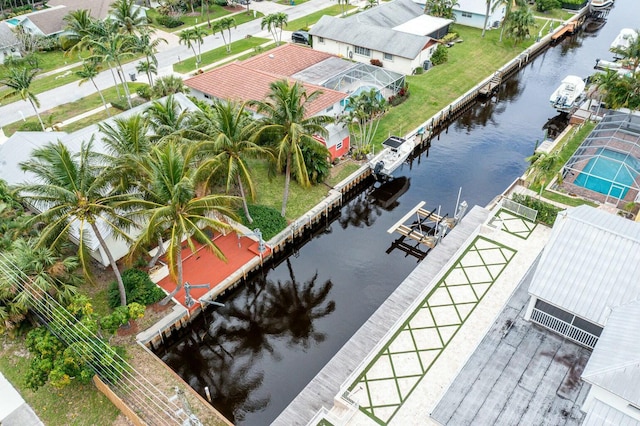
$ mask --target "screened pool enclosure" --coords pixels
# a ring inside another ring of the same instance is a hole
[[[557,189],[602,203],[612,204],[622,209],[626,203],[640,201],[639,193],[640,157],[640,116],[622,112],[613,112],[605,116],[589,135],[564,166],[562,173],[562,179]]]

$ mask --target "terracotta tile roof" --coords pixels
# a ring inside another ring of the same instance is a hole
[[[263,71],[284,76],[291,76],[334,55],[327,53],[318,51],[311,48],[295,44],[285,43],[285,44],[249,59],[242,62],[243,66],[259,71]]]
[[[237,101],[265,100],[269,90],[270,83],[284,78],[292,82],[296,81],[286,77],[249,68],[240,63],[231,63],[185,80],[184,84],[193,89],[218,99],[227,99]],[[302,83],[308,94],[318,90],[323,93],[307,106],[307,116],[312,116],[335,104],[349,95],[344,93],[308,83]]]

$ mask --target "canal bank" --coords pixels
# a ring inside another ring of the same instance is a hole
[[[310,327],[295,334],[285,331],[264,328],[246,340],[232,340],[230,320],[238,313],[230,309],[216,309],[206,313],[210,324],[193,330],[205,339],[201,343],[221,348],[233,355],[209,355],[206,351],[199,355],[198,368],[187,371],[181,365],[189,362],[189,353],[199,350],[184,340],[160,355],[201,392],[203,383],[222,380],[228,384],[225,393],[219,395],[216,404],[226,404],[227,415],[238,423],[253,424],[272,421],[291,396],[296,395],[388,296],[403,278],[415,268],[416,260],[396,251],[384,252],[394,240],[385,231],[419,201],[426,201],[431,208],[442,205],[444,211],[451,212],[459,188],[463,187],[463,197],[472,205],[486,205],[527,168],[524,158],[533,152],[536,135],[542,135],[541,127],[552,112],[548,110],[549,95],[566,72],[585,75],[592,65],[594,52],[604,57],[602,51],[591,47],[589,36],[543,51],[535,62],[522,68],[516,76],[504,82],[494,101],[473,105],[444,133],[433,139],[431,146],[398,171],[397,176],[411,182],[393,206],[382,206],[368,188],[344,204],[337,218],[280,264],[264,272],[263,287],[256,283],[252,293],[239,288],[223,297],[228,307],[246,305],[250,310],[263,300],[265,307],[275,299],[284,302],[288,296],[278,290],[278,283],[296,288],[299,294],[308,294],[311,288],[324,290],[314,303],[319,307],[311,320],[291,316]],[[228,381],[241,366],[248,366],[244,373],[248,380]],[[252,311],[253,318],[262,318],[267,326],[275,319],[264,312]],[[223,377],[208,375],[207,371],[221,372],[223,360],[227,369]],[[254,344],[258,352],[249,352],[244,344]],[[576,53],[588,51],[588,55],[576,58]],[[237,395],[232,401],[229,394]]]

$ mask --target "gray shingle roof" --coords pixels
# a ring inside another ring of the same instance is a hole
[[[547,302],[588,320],[604,326],[611,309],[640,298],[640,286],[637,281],[640,274],[640,224],[589,206],[580,206],[560,212],[553,227],[552,234],[541,258],[529,289],[529,293]]]
[[[65,26],[64,17],[71,11],[66,7],[58,7],[54,8],[48,9],[34,13],[28,15],[26,19],[30,20],[43,34],[47,36],[62,32]]]
[[[411,0],[396,0],[386,3],[382,3],[378,6],[348,17],[343,19],[348,22],[356,22],[381,27],[392,28],[408,21],[424,13],[422,6],[415,3]]]
[[[91,16],[96,19],[103,20],[109,15],[109,10],[114,0],[89,0],[91,1],[83,0],[51,0],[47,2],[48,7],[61,6],[65,6],[68,8],[69,12],[72,11],[84,9],[89,10]]]
[[[596,346],[582,374],[583,380],[607,390],[640,407],[640,345],[640,302],[636,301],[614,309],[611,314]]]
[[[430,40],[429,37],[417,35],[396,31],[390,28],[380,27],[358,22],[351,22],[347,20],[324,15],[310,30],[311,35],[317,37],[323,37],[328,39],[387,53],[410,59],[415,58]]]
[[[11,28],[4,22],[0,22],[0,48],[5,48],[18,45],[18,40],[15,35]]]

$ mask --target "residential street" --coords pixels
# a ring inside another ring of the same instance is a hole
[[[80,86],[75,82],[37,95],[41,105],[38,111],[42,112],[53,108],[59,105],[71,102],[97,92],[91,83],[86,83]],[[158,62],[158,76],[172,74],[172,65],[176,62],[193,56],[193,52],[185,46],[178,43],[178,36],[170,33],[158,32],[158,36],[165,38],[169,42],[160,44],[159,51],[156,55]],[[312,0],[297,6],[283,6],[270,1],[252,2],[250,6],[251,10],[258,10],[265,14],[282,11],[288,14],[291,21],[325,8],[335,3],[330,0]],[[25,101],[20,101],[0,106],[0,127],[5,125],[36,115],[29,103]],[[249,35],[271,38],[270,34],[265,30],[261,30],[260,26],[261,20],[257,19],[241,25],[231,31],[232,43]],[[206,37],[202,47],[202,53],[225,45],[219,34]],[[114,85],[114,81],[110,72],[106,69],[95,79],[100,90],[105,89]],[[136,60],[124,66],[125,74],[135,73]],[[147,77],[142,74],[137,76],[139,81],[145,81]],[[288,41],[288,37],[283,36],[283,41]]]

